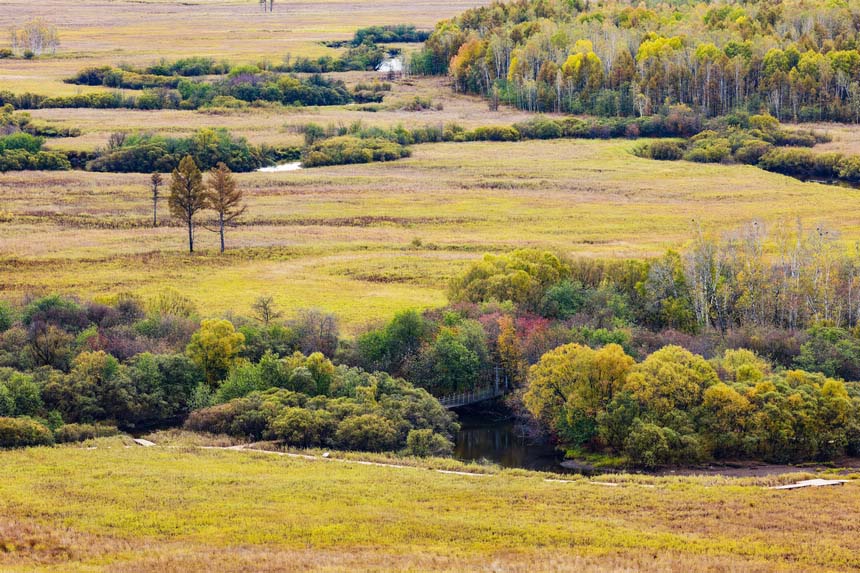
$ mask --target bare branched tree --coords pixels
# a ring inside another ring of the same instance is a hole
[[[153,227],[157,227],[158,224],[157,219],[157,207],[159,196],[159,189],[163,182],[163,178],[161,173],[155,172],[151,176],[151,187],[153,206]]]
[[[273,296],[260,296],[252,306],[255,318],[267,326],[273,321],[283,316],[283,313],[275,307]]]

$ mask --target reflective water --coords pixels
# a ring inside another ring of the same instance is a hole
[[[268,173],[279,172],[283,172],[294,171],[302,169],[301,162],[291,162],[282,164],[258,169],[258,172],[264,172]]]
[[[558,472],[565,470],[558,464],[561,460],[560,453],[550,445],[537,443],[525,436],[523,431],[511,419],[485,414],[460,414],[461,429],[456,438],[454,457],[464,461],[486,460],[504,467]]]

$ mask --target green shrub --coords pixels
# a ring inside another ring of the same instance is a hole
[[[393,449],[397,440],[397,432],[392,422],[381,416],[374,414],[363,414],[365,415],[347,417],[338,425],[335,437],[335,443],[340,449],[363,451],[381,451]]]
[[[644,423],[639,420],[635,420],[625,442],[625,453],[635,466],[647,469],[654,469],[668,463],[671,458],[670,442],[674,437],[675,432],[651,423]]]
[[[487,127],[479,127],[468,133],[467,139],[471,141],[516,141],[520,139],[520,134],[517,129],[511,126],[491,126]]]
[[[350,136],[339,136],[315,144],[305,151],[302,157],[302,163],[304,167],[366,163],[378,161],[391,161],[410,156],[410,150],[403,145],[381,138],[361,138]]]
[[[0,138],[0,151],[9,150],[22,150],[33,154],[37,153],[41,150],[44,143],[44,138],[34,136],[30,134],[22,132],[18,132]]]
[[[771,144],[767,142],[759,140],[751,140],[743,143],[734,153],[735,160],[741,163],[752,165],[757,164],[761,158],[773,148]]]
[[[276,438],[289,445],[307,447],[321,445],[327,443],[336,428],[336,423],[332,414],[324,410],[312,410],[295,407],[291,407],[284,410],[272,423],[272,432]]]
[[[713,163],[723,162],[731,157],[731,146],[729,140],[725,138],[714,136],[701,137],[705,132],[693,138],[692,147],[685,153],[684,159],[689,161]]]
[[[91,439],[118,435],[119,431],[116,427],[107,425],[81,424],[66,424],[54,430],[54,438],[57,443],[67,443],[82,442]]]
[[[49,428],[35,421],[28,418],[12,418],[4,417],[0,419],[0,448],[14,448],[36,446],[43,446],[53,444],[53,436]]]
[[[16,314],[14,309],[8,302],[0,300],[0,333],[4,332],[13,326],[16,319]]]
[[[443,436],[436,433],[429,429],[421,429],[419,430],[412,430],[408,433],[406,443],[406,453],[413,456],[426,457],[432,456],[439,457],[450,456],[453,450],[452,443]]]
[[[544,117],[536,117],[527,121],[519,123],[514,126],[521,136],[525,139],[555,139],[560,138],[564,135],[564,131],[560,123],[554,120]]]
[[[678,160],[682,158],[684,154],[684,150],[678,142],[672,141],[655,141],[648,146],[647,156],[656,160]]]

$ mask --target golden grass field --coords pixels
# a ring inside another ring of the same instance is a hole
[[[288,314],[306,306],[337,312],[348,334],[406,307],[425,308],[444,304],[446,281],[483,252],[529,246],[588,256],[635,257],[653,255],[688,242],[695,224],[714,234],[732,230],[755,218],[766,224],[798,218],[810,227],[822,223],[840,231],[847,244],[860,238],[858,191],[807,183],[748,167],[648,161],[631,156],[632,141],[571,141],[414,145],[412,157],[400,162],[238,176],[247,194],[248,212],[240,226],[228,232],[228,254],[217,256],[215,235],[200,229],[197,243],[204,251],[192,257],[185,254],[184,231],[169,222],[165,200],[159,208],[163,226],[151,228],[147,176],[76,172],[0,174],[0,289],[4,298],[18,299],[24,294],[54,291],[86,297],[128,290],[145,296],[171,285],[196,301],[205,314],[244,313],[258,296],[269,293]],[[60,81],[89,64],[150,63],[162,57],[209,56],[239,62],[280,59],[285,55],[335,53],[319,43],[323,40],[348,38],[357,27],[375,24],[412,23],[425,28],[483,0],[378,0],[276,1],[274,14],[259,13],[257,1],[142,2],[49,0],[36,3],[13,0],[0,11],[0,28],[6,29],[39,14],[59,27],[61,44],[57,57],[0,61],[0,89],[70,94],[81,88]],[[259,108],[216,114],[203,111],[33,110],[35,121],[81,128],[81,137],[48,141],[53,149],[96,149],[115,131],[147,131],[183,136],[205,127],[225,127],[257,144],[296,145],[302,141],[299,128],[308,123],[347,125],[357,121],[379,126],[458,123],[466,127],[514,123],[528,116],[509,108],[490,113],[482,100],[453,93],[445,80],[413,78],[396,83],[381,112],[360,111],[357,106],[309,108]],[[821,149],[847,150],[857,145],[855,129],[818,125],[834,134],[834,141]],[[442,111],[406,112],[398,104],[418,94],[442,105]],[[374,77],[372,73],[349,73],[349,84]]]
[[[82,447],[37,448],[0,454],[0,571],[25,571],[329,571],[637,571],[686,572],[846,571],[860,568],[860,540],[856,518],[858,485],[789,491],[769,491],[765,486],[802,477],[760,478],[609,476],[589,479],[511,470],[479,475],[442,474],[419,465],[405,468],[280,457],[271,454],[214,450],[125,447],[119,438],[97,441],[95,450]]]
[[[709,231],[732,230],[754,219],[768,222],[799,217],[809,226],[825,224],[841,231],[847,243],[859,239],[857,221],[860,211],[856,190],[802,182],[749,167],[649,161],[629,154],[633,141],[556,141],[549,142],[438,144],[415,146],[413,157],[395,163],[332,167],[283,173],[240,175],[239,180],[247,192],[249,208],[242,225],[228,232],[228,254],[216,255],[216,234],[200,231],[203,254],[186,255],[183,230],[174,226],[152,227],[146,175],[23,172],[0,175],[0,201],[6,214],[0,229],[3,263],[0,282],[7,297],[48,290],[88,296],[123,291],[151,294],[167,284],[181,290],[209,312],[245,312],[260,293],[272,294],[284,309],[320,307],[340,314],[348,330],[406,307],[425,307],[443,304],[446,281],[481,253],[529,246],[591,256],[633,257],[656,254],[689,241],[696,221]],[[165,204],[160,215],[167,221]]]
[[[280,61],[287,53],[312,57],[336,53],[321,45],[321,41],[349,39],[356,28],[373,25],[410,23],[423,28],[432,28],[439,20],[453,16],[468,8],[488,3],[488,0],[423,0],[417,3],[406,0],[276,0],[273,13],[261,13],[258,0],[185,0],[181,2],[166,0],[51,0],[40,2],[4,0],[0,16],[0,29],[5,31],[34,17],[42,17],[58,27],[61,44],[57,57],[36,62],[28,61],[0,62],[0,85],[12,90],[74,94],[80,87],[61,83],[62,79],[87,66],[119,63],[148,64],[163,57],[170,59],[192,56],[205,56],[241,63],[265,60]]]

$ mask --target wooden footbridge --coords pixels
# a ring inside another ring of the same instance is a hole
[[[499,374],[499,369],[496,368],[494,384],[491,387],[479,388],[443,396],[438,398],[439,402],[447,409],[454,409],[494,399],[510,393],[513,389],[509,383],[507,375],[502,379]]]

